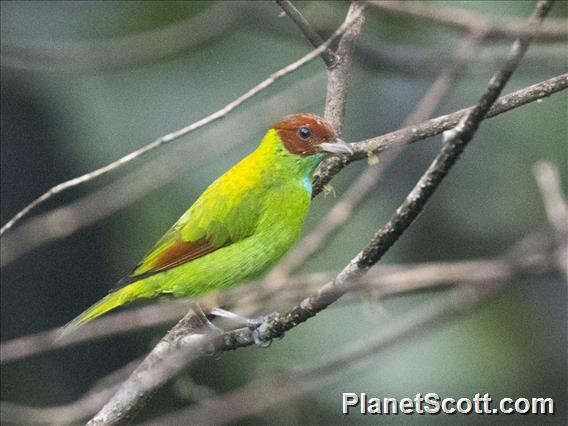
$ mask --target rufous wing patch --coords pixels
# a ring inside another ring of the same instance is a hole
[[[204,237],[194,241],[175,240],[150,262],[146,264],[144,260],[134,271],[132,274],[120,280],[110,291],[114,291],[139,280],[155,274],[175,267],[193,260],[197,259],[215,251],[232,243],[230,240],[220,246],[213,246],[210,242]],[[136,271],[141,269],[141,266],[144,266],[143,272],[136,273]]]
[[[219,248],[212,245],[209,242],[206,238],[202,238],[195,241],[185,241],[177,240],[160,254],[152,263],[152,265],[148,272],[166,270],[187,262],[196,259],[212,252]]]

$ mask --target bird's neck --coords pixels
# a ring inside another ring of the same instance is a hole
[[[302,156],[289,152],[285,147],[278,134],[274,129],[270,129],[265,136],[259,146],[254,152],[250,154],[255,164],[270,171],[269,175],[274,179],[286,182],[294,181],[304,186],[311,194],[311,181],[313,172],[322,159],[321,155],[317,154],[306,156]]]

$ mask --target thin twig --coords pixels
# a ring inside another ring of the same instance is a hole
[[[323,40],[308,21],[294,5],[290,0],[276,0],[277,3],[302,32],[308,41],[315,47],[319,47],[323,42]],[[326,48],[321,54],[321,56],[328,68],[333,68],[339,59],[335,52],[330,48]]]
[[[478,29],[480,27],[485,27],[488,39],[513,39],[519,37],[534,37],[540,41],[556,42],[568,40],[568,21],[564,19],[548,19],[546,23],[534,31],[526,27],[526,22],[521,18],[506,16],[490,16],[467,9],[451,6],[433,6],[421,1],[396,1],[372,0],[368,2],[383,11],[409,16],[431,23],[467,32]]]
[[[102,175],[109,173],[155,149],[213,122],[223,117],[249,99],[261,92],[281,78],[295,71],[317,57],[339,36],[349,29],[351,25],[355,23],[357,16],[352,19],[346,19],[332,35],[321,45],[296,61],[277,71],[242,95],[215,112],[183,128],[163,136],[107,165],[77,177],[58,184],[33,201],[20,211],[4,225],[0,229],[0,237],[34,209],[54,196],[66,190],[92,180]]]
[[[184,20],[159,28],[126,36],[84,41],[22,40],[3,35],[1,43],[1,53],[2,67],[10,69],[65,73],[95,73],[102,70],[114,69],[143,63],[178,54],[223,34],[237,26],[246,12],[240,2],[214,4],[203,11]]]
[[[562,193],[561,182],[558,169],[548,162],[541,161],[536,164],[533,170],[534,175],[540,190],[548,220],[550,227],[554,230],[555,238],[555,245],[558,249],[556,253],[556,261],[568,283],[568,206]]]

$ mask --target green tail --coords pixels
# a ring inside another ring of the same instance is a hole
[[[109,294],[97,302],[82,313],[63,327],[59,337],[62,337],[71,333],[81,326],[90,321],[118,307],[129,303],[141,297],[148,297],[141,292],[140,289],[142,282],[139,281],[117,290]]]

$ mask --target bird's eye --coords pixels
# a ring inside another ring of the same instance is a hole
[[[311,136],[311,132],[308,126],[303,126],[299,128],[298,133],[301,139],[307,139]]]

